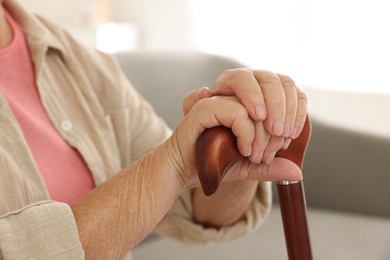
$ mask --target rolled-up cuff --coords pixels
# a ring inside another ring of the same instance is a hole
[[[0,258],[7,259],[84,259],[84,252],[79,237],[76,223],[71,209],[68,204],[47,201],[30,205],[22,209],[0,217]]]

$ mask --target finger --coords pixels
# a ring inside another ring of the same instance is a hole
[[[294,128],[297,110],[298,102],[297,92],[297,88],[294,81],[289,77],[285,75],[279,74],[278,75],[280,80],[283,87],[286,99],[286,112],[284,122],[284,130],[282,136],[287,137],[292,137],[293,130]]]
[[[289,138],[285,138],[287,139],[284,139],[283,147],[282,148],[283,150],[287,150],[289,146],[290,145],[292,140]]]
[[[284,143],[284,138],[282,137],[276,136],[272,136],[270,139],[268,144],[264,152],[264,154],[262,160],[264,162],[267,164],[270,164],[273,160],[274,159],[277,152],[278,151],[281,149]]]
[[[255,125],[255,136],[252,147],[252,153],[249,159],[252,163],[257,163],[257,164],[261,163],[263,156],[265,150],[268,144],[271,137],[271,135],[265,130],[263,122],[256,122]]]
[[[187,93],[183,101],[182,106],[182,110],[184,115],[188,115],[187,114],[191,109],[194,105],[196,103],[201,99],[211,97],[211,93],[209,89],[206,87],[202,87],[202,88],[190,91],[191,92]]]
[[[303,129],[307,114],[308,109],[307,106],[308,101],[306,93],[299,88],[297,88],[297,100],[298,100],[296,117],[293,130],[292,137],[294,139],[298,137]]]
[[[232,129],[233,134],[237,137],[237,145],[240,153],[244,156],[250,156],[252,152],[252,145],[255,134],[255,127],[253,122],[250,118],[245,107],[234,97],[213,97],[200,100],[194,107],[193,112],[199,114],[192,117],[201,119],[200,125],[205,129],[220,125],[223,125]]]
[[[284,122],[286,111],[286,100],[283,87],[279,78],[277,75],[269,71],[262,70],[253,71],[255,77],[259,83],[261,89],[264,96],[264,100],[266,105],[267,117],[265,121],[265,126],[267,130],[270,133],[277,136],[281,136],[284,131]]]
[[[250,116],[254,120],[264,120],[267,114],[264,99],[258,82],[250,69],[243,68],[239,69],[227,70],[217,79],[211,91],[213,95],[236,95],[241,102],[246,108]]]

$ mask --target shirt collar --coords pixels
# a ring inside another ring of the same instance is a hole
[[[61,56],[64,57],[65,49],[64,47],[58,40],[42,22],[45,19],[34,14],[30,11],[22,7],[17,1],[13,0],[4,0],[4,6],[7,10],[22,27],[25,33],[32,52],[32,56],[35,56],[35,52],[39,52],[46,51],[49,49],[55,49],[60,52]]]

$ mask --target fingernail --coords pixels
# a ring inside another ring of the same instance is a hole
[[[284,127],[284,123],[283,122],[279,120],[279,121],[274,122],[273,127],[274,134],[279,136],[283,134]]]
[[[265,107],[262,105],[256,105],[255,108],[255,113],[256,117],[260,120],[264,120],[266,118],[266,114]]]
[[[251,156],[252,152],[252,145],[248,144],[248,145],[243,144],[239,149],[239,150],[242,155],[243,156],[247,157]]]
[[[297,138],[298,136],[298,128],[296,127],[294,127],[292,135],[292,138]]]
[[[287,140],[286,138],[283,145],[283,149],[286,150],[287,150],[291,142],[291,139],[287,138]]]
[[[210,97],[211,95],[210,91],[208,87],[203,87],[199,90],[198,94],[202,100],[202,98]]]
[[[252,146],[250,145],[249,144],[246,148],[244,154],[245,152],[244,156],[249,157],[251,155],[252,151]]]

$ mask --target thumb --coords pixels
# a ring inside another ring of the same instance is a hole
[[[268,165],[264,163],[258,164],[252,168],[249,174],[249,179],[254,179],[264,181],[298,181],[303,179],[302,172],[300,168],[294,163],[287,159],[278,157],[273,159],[271,163]]]

